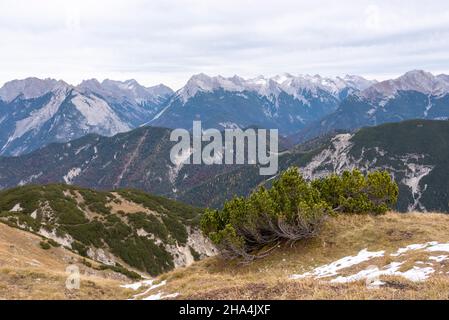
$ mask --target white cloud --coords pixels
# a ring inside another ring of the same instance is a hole
[[[163,82],[176,88],[182,85],[191,74],[202,72],[213,74],[255,76],[259,74],[270,75],[283,72],[334,75],[353,73],[381,78],[402,73],[411,69],[421,68],[438,73],[449,71],[449,4],[446,0],[410,1],[388,0],[371,1],[361,0],[340,1],[236,0],[221,1],[203,0],[98,0],[94,1],[82,0],[1,0],[0,5],[0,82],[30,76],[63,78],[72,84],[91,77],[121,79],[134,78],[147,85]]]

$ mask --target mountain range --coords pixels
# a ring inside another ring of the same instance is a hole
[[[260,176],[258,165],[186,165],[181,162],[171,163],[170,150],[175,143],[169,140],[171,129],[143,127],[111,137],[91,135],[66,143],[52,144],[35,152],[17,157],[0,157],[0,188],[8,188],[30,184],[67,183],[102,190],[111,190],[123,188],[134,188],[176,199],[198,206],[220,207],[224,202],[236,195],[246,195],[259,185],[269,183],[276,176]],[[397,209],[401,211],[421,210],[449,212],[448,158],[449,148],[449,121],[412,120],[366,128],[350,133],[332,134],[318,138],[279,153],[279,171],[284,170],[291,166],[298,166],[306,178],[315,178],[356,168],[366,171],[384,169],[391,173],[400,187],[400,197]]]
[[[362,127],[417,118],[439,120],[449,118],[449,75],[433,75],[424,71],[415,70],[407,73],[398,78],[381,82],[368,80],[358,76],[327,78],[319,76],[283,74],[269,78],[261,76],[250,79],[234,76],[229,78],[202,74],[192,76],[183,87],[175,92],[162,84],[154,87],[145,87],[133,80],[122,81],[105,80],[101,82],[94,79],[84,81],[75,87],[62,81],[32,78],[10,81],[0,88],[0,155],[18,155],[30,152],[54,142],[66,142],[93,133],[108,136],[131,130],[139,126],[146,125],[158,127],[191,129],[193,120],[202,120],[204,128],[246,128],[252,126],[263,128],[276,128],[294,144],[340,130],[351,131]]]
[[[54,142],[66,142],[83,136],[90,133],[95,133],[108,136],[133,129],[151,119],[172,93],[171,89],[163,85],[147,88],[140,85],[134,80],[122,82],[109,80],[104,80],[101,84],[96,80],[88,80],[75,87],[64,82],[51,79],[28,78],[23,80],[16,80],[6,83],[0,90],[0,155],[17,155],[30,152]]]
[[[436,76],[424,71],[415,70],[409,72],[398,78],[377,83],[364,90],[354,93],[343,100],[336,111],[302,129],[291,137],[294,142],[299,143],[326,133],[341,130],[353,130],[358,128],[392,122],[398,122],[412,119],[449,120],[449,75],[440,75]]]
[[[267,128],[277,128],[286,136],[336,110],[339,104],[347,95],[366,88],[374,82],[355,76],[331,79],[318,76],[294,76],[287,74],[270,78],[259,77],[247,80],[237,76],[231,78],[215,77],[200,74],[192,77],[185,86],[176,92],[161,84],[153,87],[145,87],[133,80],[121,81],[105,80],[100,83],[97,79],[86,80],[76,86],[52,79],[29,78],[7,82],[0,90],[0,155],[18,155],[30,152],[53,142],[66,142],[93,133],[108,136],[133,129],[144,124],[161,127],[174,128],[191,128],[193,120],[202,120],[206,127],[224,128],[256,126]]]
[[[192,128],[192,120],[201,120],[204,127],[223,129],[230,128],[245,128],[251,126],[266,128],[278,128],[281,134],[286,135],[293,133],[313,122],[335,111],[338,107],[341,101],[351,94],[367,88],[375,82],[356,76],[338,77],[334,79],[318,76],[296,76],[285,74],[269,78],[261,76],[253,79],[244,79],[238,76],[227,78],[221,76],[211,77],[204,74],[200,74],[192,77],[185,86],[175,93],[161,112],[148,125],[171,128]]]
[[[212,77],[202,74],[193,76],[184,87],[175,92],[163,85],[147,88],[134,81],[88,80],[74,87],[62,81],[32,78],[8,82],[0,90],[0,154],[0,189],[31,184],[64,183],[102,190],[112,190],[130,187],[184,201],[194,205],[219,207],[233,195],[245,195],[267,179],[258,175],[256,166],[238,165],[191,166],[170,162],[170,151],[175,142],[169,140],[171,128],[190,128],[194,120],[203,120],[203,128],[213,127],[221,129],[254,127],[265,128],[280,128],[282,147],[280,155],[280,170],[292,165],[300,166],[308,178],[356,167],[366,170],[384,168],[395,174],[402,191],[398,209],[402,211],[413,210],[430,210],[449,211],[443,166],[447,155],[449,104],[449,75],[436,75],[422,71],[411,71],[398,78],[380,82],[367,80],[357,76],[330,78],[284,74],[270,78]],[[412,119],[436,120],[413,124]],[[433,145],[434,141],[440,142],[429,151],[426,144]],[[382,130],[389,130],[389,136],[382,135]],[[396,149],[396,144],[401,144],[404,149]]]

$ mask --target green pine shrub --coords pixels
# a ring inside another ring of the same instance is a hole
[[[208,209],[202,217],[200,224],[202,230],[220,250],[223,255],[230,258],[241,257],[246,261],[265,256],[271,252],[281,241],[293,243],[305,239],[314,237],[319,233],[320,227],[327,216],[340,213],[357,214],[383,214],[396,203],[398,196],[398,188],[387,172],[377,171],[364,175],[358,170],[344,172],[341,176],[333,174],[328,177],[309,182],[304,179],[297,168],[290,168],[277,179],[269,190],[262,187],[251,194],[248,198],[238,197],[226,202],[222,210],[214,210]]]
[[[330,212],[330,208],[326,202],[322,200],[318,191],[312,187],[310,183],[304,180],[296,168],[291,168],[281,175],[280,179],[274,182],[270,191],[262,187],[250,195],[247,199],[239,197],[225,203],[223,210],[207,210],[201,221],[201,229],[218,247],[224,255],[231,257],[239,256],[249,261],[267,255],[282,240],[293,242],[314,236],[318,233],[321,223]],[[264,252],[254,253],[264,248],[268,247]]]
[[[52,247],[51,246],[48,242],[44,241],[42,241],[39,243],[41,248],[44,250],[48,250]]]
[[[383,214],[387,211],[397,202],[398,196],[398,187],[387,171],[374,171],[369,173],[365,176],[358,170],[342,172],[342,175],[333,174],[327,177],[313,181],[312,184],[320,193],[322,198],[331,206],[333,211],[339,213],[364,214]]]

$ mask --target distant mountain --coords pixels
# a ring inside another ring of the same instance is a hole
[[[19,185],[59,182],[104,190],[124,188],[134,188],[180,200],[194,205],[219,207],[227,200],[236,195],[246,195],[259,185],[269,183],[273,177],[260,176],[258,166],[248,165],[185,165],[180,161],[174,164],[170,161],[170,151],[175,142],[169,141],[170,129],[143,127],[111,137],[87,136],[66,144],[53,144],[27,155],[0,158],[0,188],[8,188]],[[385,169],[392,173],[400,186],[400,200],[397,209],[401,211],[416,210],[449,212],[448,156],[449,150],[449,121],[436,121],[415,120],[362,129],[356,132],[325,136],[313,140],[289,150],[282,151],[279,156],[279,169],[284,170],[290,166],[298,166],[308,179],[347,169],[358,168],[362,170]]]
[[[111,136],[120,132],[128,131],[140,125],[153,118],[172,93],[171,89],[162,85],[149,88],[142,87],[134,80],[122,82],[106,80],[101,83],[95,80],[85,81],[76,88],[64,82],[51,79],[28,78],[24,80],[16,80],[6,83],[0,90],[0,155],[17,155],[30,152],[54,142],[64,142],[78,138],[90,133]]]
[[[412,120],[406,122],[386,124],[362,129],[354,133],[332,135],[313,140],[281,154],[279,158],[280,170],[284,170],[290,166],[297,166],[306,178],[317,178],[332,173],[340,173],[344,170],[358,168],[365,172],[377,169],[385,169],[393,175],[400,188],[399,200],[397,209],[401,211],[426,211],[449,212],[449,148],[449,121]],[[256,166],[246,166],[213,177],[179,195],[180,200],[190,203],[219,207],[228,199],[236,195],[248,195],[253,189],[259,185],[270,183],[274,177],[267,178],[259,175]]]
[[[434,76],[430,73],[422,71],[411,71],[396,79],[384,81],[373,85],[362,91],[350,95],[342,101],[338,109],[334,112],[307,126],[291,137],[292,140],[298,143],[320,135],[338,130],[352,130],[367,126],[373,126],[385,123],[414,119],[421,119],[440,120],[449,119],[449,76],[445,75]]]
[[[119,190],[115,192],[101,192],[65,185],[46,185],[44,186],[27,186],[0,192],[0,222],[43,236],[52,246],[63,246],[83,256],[103,264],[103,269],[107,268],[130,275],[129,269],[154,276],[177,267],[189,265],[195,260],[214,254],[215,250],[209,241],[203,237],[198,227],[199,219],[202,210],[167,199],[150,195],[136,190]]]
[[[170,150],[175,143],[169,140],[171,130],[162,128],[142,127],[129,132],[118,134],[112,137],[104,137],[91,134],[64,144],[58,143],[47,146],[32,153],[16,157],[0,157],[0,188],[7,188],[19,185],[34,184],[44,184],[54,182],[64,183],[104,190],[110,190],[122,188],[134,188],[147,191],[156,194],[176,197],[177,190],[202,180],[209,175],[213,176],[219,172],[227,169],[222,166],[216,166],[209,168],[203,168],[196,166],[183,166],[182,163],[172,164],[170,160]]]
[[[271,78],[266,78],[262,76],[252,79],[246,79],[236,76],[229,78],[219,76],[213,77],[203,74],[199,74],[192,77],[187,84],[173,95],[165,108],[148,124],[154,126],[173,128],[191,128],[193,120],[201,120],[204,127],[221,129],[228,128],[245,128],[251,126],[266,128],[278,128],[281,134],[287,134],[292,133],[325,116],[336,110],[341,100],[350,94],[365,89],[374,83],[363,78],[355,76],[349,76],[332,79],[319,76],[296,76],[285,74]]]

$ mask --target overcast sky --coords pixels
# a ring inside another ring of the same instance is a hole
[[[202,0],[153,0],[149,1],[137,0],[0,0],[0,83],[13,79],[33,76],[63,79],[73,84],[89,78],[126,80],[133,77],[144,85],[154,85],[162,82],[176,89],[183,85],[191,75],[202,72],[215,75],[254,77],[261,74],[269,76],[284,72],[295,74],[306,73],[329,76],[355,74],[381,79],[393,77],[412,69],[423,69],[437,73],[449,73],[449,0],[386,0],[298,1],[274,0],[270,1],[228,0],[224,1]]]

